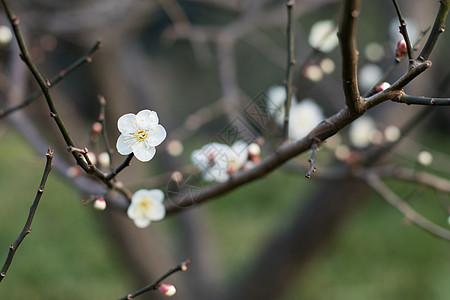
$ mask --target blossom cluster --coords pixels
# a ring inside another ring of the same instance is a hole
[[[249,145],[243,141],[239,140],[230,146],[215,142],[204,145],[201,149],[193,151],[191,155],[191,162],[202,172],[203,180],[210,182],[226,182],[230,177],[230,175],[239,170],[252,167],[251,166],[259,161],[260,148],[258,144],[254,143]]]

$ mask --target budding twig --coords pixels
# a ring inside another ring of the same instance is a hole
[[[27,234],[31,232],[31,224],[35,215],[39,202],[43,193],[46,182],[49,174],[52,168],[53,155],[53,151],[49,148],[46,154],[46,163],[41,181],[36,195],[33,204],[31,205],[29,214],[27,220],[23,229],[16,240],[11,244],[9,248],[9,252],[5,262],[0,272],[0,283],[6,275],[6,273],[11,264],[15,253],[17,249]]]
[[[318,147],[316,143],[314,143],[311,145],[312,151],[311,157],[309,160],[310,165],[310,169],[308,171],[305,175],[305,177],[309,179],[311,176],[311,174],[316,172],[315,162],[316,156],[318,149]]]
[[[411,44],[409,36],[407,31],[406,22],[403,17],[400,10],[397,0],[393,0],[393,3],[400,23],[399,30],[402,35],[404,39],[406,44],[409,62],[410,64],[412,63],[414,59],[413,48]]]
[[[144,293],[148,291],[157,289],[160,283],[166,278],[175,273],[179,271],[187,271],[188,267],[190,264],[190,260],[187,260],[182,262],[173,268],[168,271],[160,277],[155,281],[144,287],[119,299],[120,300],[126,300],[135,298],[135,297]]]

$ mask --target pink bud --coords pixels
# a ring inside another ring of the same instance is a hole
[[[174,285],[170,284],[161,284],[159,287],[159,291],[164,295],[170,297],[176,294],[176,289]]]
[[[396,54],[396,59],[400,60],[401,59],[407,54],[407,47],[406,43],[404,39],[402,39],[397,43]]]
[[[99,198],[97,199],[96,199],[93,205],[93,206],[96,210],[100,210],[101,211],[106,209],[106,203],[104,199],[103,198]]]
[[[92,132],[95,134],[100,134],[103,128],[102,124],[99,122],[94,122],[92,126]]]
[[[384,91],[386,89],[390,87],[390,84],[387,82],[383,82],[381,83],[377,86],[375,87],[375,91],[378,92]]]

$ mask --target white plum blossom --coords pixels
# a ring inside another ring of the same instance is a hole
[[[310,131],[324,119],[324,115],[322,110],[311,98],[307,98],[297,103],[292,103],[290,111],[289,120],[289,139],[294,140],[298,140],[308,135]]]
[[[361,148],[365,148],[371,144],[371,137],[376,130],[377,132],[376,126],[374,121],[371,117],[367,116],[362,116],[356,120],[350,125],[349,134],[349,138],[354,147]]]
[[[293,94],[291,105],[289,119],[289,139],[294,140],[298,140],[304,137],[319,123],[325,118],[321,108],[312,98],[305,98],[299,102]],[[284,123],[284,101],[286,97],[285,87],[280,86],[274,86],[269,89],[268,94],[269,97],[267,105],[269,114],[274,112],[278,112],[271,115],[279,126],[282,127]]]
[[[162,220],[165,216],[166,212],[163,203],[164,198],[164,194],[161,190],[157,189],[148,190],[142,189],[135,192],[132,197],[131,202],[128,208],[127,213],[128,217],[133,220],[136,226],[140,228],[144,228],[148,226],[152,221],[158,221]]]
[[[246,143],[242,141],[236,141],[231,147],[227,145],[214,142],[203,146],[201,149],[193,151],[191,155],[191,161],[202,172],[203,180],[208,181],[225,182],[230,178],[230,174],[242,168],[247,160],[248,156],[248,147]]]
[[[338,28],[335,23],[331,20],[322,20],[314,23],[312,27],[308,38],[308,42],[310,46],[323,52],[328,53],[334,50],[339,43],[337,35]]]
[[[119,153],[123,155],[134,154],[138,160],[146,162],[152,159],[156,152],[155,147],[163,142],[167,135],[166,131],[162,125],[158,124],[159,120],[156,111],[142,110],[136,115],[131,113],[121,116],[118,121],[118,128],[121,133],[117,141],[116,147]]]

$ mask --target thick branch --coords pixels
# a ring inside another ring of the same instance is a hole
[[[344,92],[346,100],[346,104],[352,114],[358,114],[361,110],[361,102],[357,79],[357,68],[358,54],[356,42],[356,22],[360,12],[360,0],[345,0],[343,11],[341,18],[342,18],[339,30],[338,36],[340,40],[340,44],[342,56],[342,79]]]

